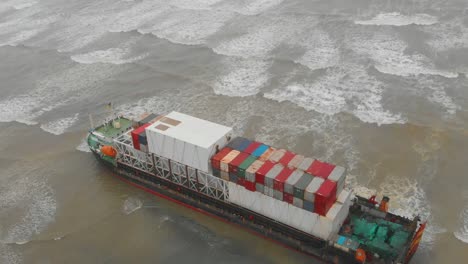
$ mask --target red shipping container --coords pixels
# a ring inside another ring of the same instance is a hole
[[[249,154],[242,152],[230,162],[228,166],[229,166],[229,172],[237,175],[239,165],[247,158],[249,157]]]
[[[257,171],[255,175],[256,177],[256,182],[264,185],[266,175],[269,171],[274,165],[276,164],[270,161],[265,161],[265,162]]]
[[[291,194],[287,193],[283,193],[283,201],[284,201],[288,203],[293,204],[293,202],[294,196]]]
[[[262,143],[254,141],[244,150],[245,153],[252,154]]]
[[[145,131],[145,128],[151,125],[152,124],[147,123],[137,128],[132,131],[131,132],[132,141],[134,148],[140,150],[140,143],[138,137],[141,133]]]
[[[314,208],[315,213],[325,216],[330,208],[332,207],[336,200],[336,193],[337,187],[336,182],[331,181],[329,180],[325,180],[315,194],[315,210]]]
[[[323,178],[326,179],[327,179],[336,166],[332,164],[324,162],[322,165],[322,168],[321,168],[318,176]]]
[[[286,151],[282,158],[279,161],[279,163],[285,165],[283,166],[287,166],[289,163],[296,155],[295,153],[288,151]]]
[[[218,170],[220,170],[220,162],[232,149],[228,147],[224,147],[226,148],[221,149],[218,153],[211,157],[211,163],[212,167]]]
[[[244,183],[245,190],[246,189],[250,191],[256,191],[256,183],[254,182],[252,182],[245,180]]]
[[[237,184],[241,186],[244,186],[245,187],[246,180],[242,178],[238,178]]]
[[[289,177],[294,171],[296,169],[292,169],[290,168],[286,167],[275,177],[274,182],[274,190],[281,191],[279,192],[284,192],[284,184]]]
[[[318,160],[314,160],[312,164],[310,166],[306,171],[308,173],[314,176],[320,177],[319,175],[321,170],[323,166],[323,162],[322,162]]]

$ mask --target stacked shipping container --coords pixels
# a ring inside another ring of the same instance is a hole
[[[305,157],[283,149],[275,149],[259,142],[237,137],[231,141],[213,157],[211,161],[214,175],[242,186],[249,191],[255,191],[277,200],[282,201],[302,209],[325,217],[335,203],[338,196],[343,191],[345,176],[345,169],[341,167],[310,158]]]

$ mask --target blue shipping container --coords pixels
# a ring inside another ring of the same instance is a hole
[[[253,142],[247,139],[244,140],[246,141],[242,141],[239,145],[237,149],[237,150],[242,152],[246,150],[245,149]]]
[[[268,150],[269,146],[268,146],[264,144],[261,145],[256,149],[255,150],[252,154],[252,156],[259,157],[265,152]]]

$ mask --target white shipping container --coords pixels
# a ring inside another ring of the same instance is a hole
[[[285,183],[284,188],[284,192],[285,192],[292,195],[294,194],[294,187],[297,182],[302,176],[304,173],[303,171],[299,170],[295,170],[288,178]]]
[[[342,204],[350,206],[351,205],[351,201],[353,196],[353,193],[349,190],[345,190],[347,189],[343,190],[342,190],[340,194],[339,194],[337,198],[337,202],[341,203]]]
[[[332,235],[337,234],[344,221],[349,213],[349,206],[344,205],[340,203],[336,202],[330,209],[326,215],[327,216],[319,216],[318,220],[314,226],[312,234],[320,238],[328,240]]]
[[[230,182],[228,183],[229,197],[229,202],[233,203],[266,216],[270,218],[307,233],[312,234],[312,231],[318,218],[317,214],[307,211],[284,202],[265,195],[258,192],[251,192],[236,184]]]
[[[271,188],[273,188],[274,182],[274,180],[278,175],[284,168],[285,167],[281,164],[275,164],[268,172],[265,177],[265,186]]]
[[[229,172],[229,163],[234,159],[240,154],[240,152],[236,150],[232,150],[225,156],[221,159],[220,163],[220,167],[221,171]]]
[[[319,177],[314,177],[307,187],[306,188],[304,192],[304,199],[310,202],[315,202],[315,194],[318,190],[324,181],[324,179]]]
[[[337,183],[337,193],[338,195],[341,191],[343,189],[346,177],[346,170],[345,168],[340,166],[336,166],[330,174],[328,178],[328,179]]]
[[[304,160],[304,156],[300,155],[297,155],[288,163],[288,167],[294,168],[298,168],[299,166],[302,162]]]
[[[151,125],[145,128],[148,142],[148,150],[153,153],[158,155],[181,163],[205,172],[211,172],[210,160],[211,156],[216,153],[216,149],[220,149],[225,146],[232,132],[232,128],[217,124],[177,112],[171,112]]]
[[[245,175],[247,180],[253,182],[255,182],[255,174],[258,169],[264,164],[264,162],[259,160],[256,160],[256,161],[252,163],[246,171]]]
[[[305,171],[310,167],[314,160],[313,158],[304,158],[304,159],[301,163],[298,168],[304,171]]]
[[[273,197],[278,200],[281,200],[282,202],[283,198],[283,193],[277,190],[274,190],[273,193]]]

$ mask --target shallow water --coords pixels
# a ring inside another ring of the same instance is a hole
[[[145,263],[184,263],[196,259],[204,263],[311,263],[309,258],[142,192],[115,179],[88,154],[82,140],[89,126],[88,113],[94,113],[97,121],[105,117],[104,106],[111,101],[119,113],[135,117],[145,112],[163,113],[176,110],[234,127],[235,133],[348,167],[348,185],[364,192],[377,192],[390,195],[392,211],[411,216],[418,214],[430,223],[414,263],[457,263],[468,257],[466,251],[468,236],[466,158],[468,154],[468,4],[463,0],[361,1],[204,0],[190,1],[123,0],[117,1],[7,0],[0,3],[0,249],[0,263],[125,263],[136,260]]]

